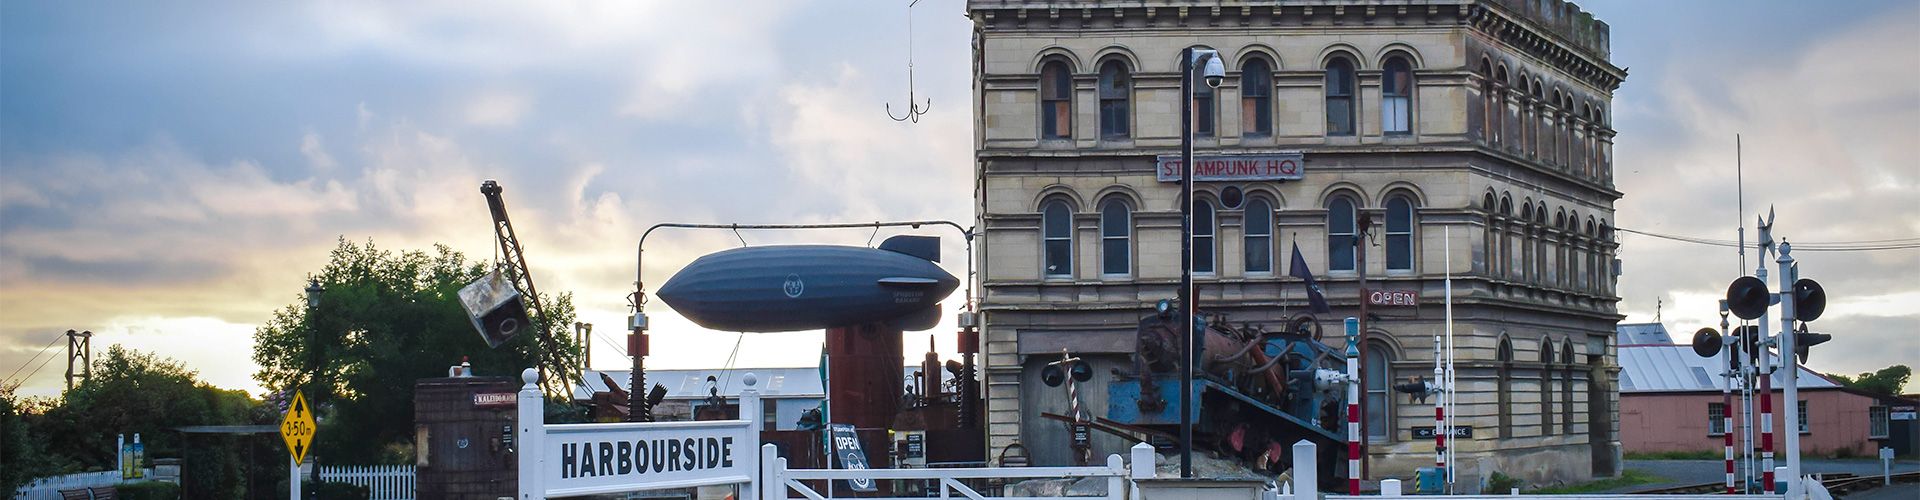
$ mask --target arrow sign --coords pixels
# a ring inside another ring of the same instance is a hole
[[[280,432],[287,445],[294,462],[298,463],[304,460],[304,456],[310,447],[316,428],[315,422],[310,409],[304,399],[304,395],[296,392],[294,399],[280,425]]]

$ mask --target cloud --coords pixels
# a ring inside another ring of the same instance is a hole
[[[466,111],[467,121],[472,124],[486,126],[510,126],[516,124],[527,111],[530,105],[529,99],[522,95],[505,92],[487,92],[473,98]]]
[[[1913,167],[1920,125],[1920,47],[1919,8],[1905,6],[1799,48],[1735,62],[1678,47],[1648,75],[1654,81],[1628,84],[1618,98],[1618,185],[1627,196],[1617,204],[1620,227],[1733,241],[1735,224],[1746,224],[1749,244],[1754,239],[1753,218],[1771,209],[1777,212],[1776,237],[1796,242],[1837,242],[1910,238],[1920,235],[1920,168]],[[1815,358],[1822,369],[1856,373],[1914,359],[1920,348],[1920,315],[1910,306],[1920,295],[1920,249],[1876,252],[1795,252],[1801,275],[1822,281],[1833,303],[1814,327],[1836,333]],[[1626,272],[1621,279],[1622,308],[1632,322],[1652,320],[1655,297],[1667,297],[1662,316],[1677,332],[1718,325],[1717,302],[1734,276],[1751,273],[1761,257],[1750,249],[1744,269],[1732,248],[1713,248],[1624,234],[1621,254]],[[1735,134],[1742,135],[1746,218],[1735,218]],[[1777,289],[1778,268],[1768,282]]]

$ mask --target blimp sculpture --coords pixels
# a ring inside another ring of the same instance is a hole
[[[746,247],[709,254],[696,259],[668,280],[655,294],[684,317],[707,329],[745,332],[777,332],[821,329],[880,322],[907,332],[933,328],[940,316],[938,303],[958,287],[958,280],[935,264],[939,259],[939,237],[902,235],[888,238],[877,248],[823,245],[787,245]]]

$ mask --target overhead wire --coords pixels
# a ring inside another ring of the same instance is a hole
[[[41,364],[34,369],[18,379],[22,383],[38,373],[42,369],[56,357],[48,356]]]
[[[66,334],[63,333],[56,333],[53,339],[49,342],[37,353],[25,361],[4,379],[0,379],[9,381],[14,380],[14,375],[16,375],[28,365],[32,364],[34,360],[38,359],[40,355],[44,354]]]
[[[1920,238],[1900,238],[1896,239],[1829,242],[1793,242],[1793,250],[1800,251],[1831,252],[1874,251],[1920,249]],[[1626,228],[1617,228],[1621,232],[1680,242],[1739,249],[1741,244],[1735,241],[1657,233]]]

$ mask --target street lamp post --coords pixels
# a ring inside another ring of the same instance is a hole
[[[1193,144],[1192,104],[1194,97],[1193,79],[1196,68],[1202,72],[1205,84],[1216,89],[1224,78],[1224,68],[1215,50],[1186,48],[1181,59],[1181,157],[1182,161],[1181,190],[1182,235],[1181,244],[1181,281],[1177,296],[1183,310],[1182,317],[1187,324],[1185,330],[1186,353],[1182,368],[1181,405],[1181,478],[1192,478],[1193,413],[1195,409],[1193,379],[1202,332],[1195,331],[1197,309],[1195,305],[1192,277],[1193,264],[1192,245],[1193,234],[1192,213],[1194,204],[1193,189]]]
[[[317,308],[325,291],[317,279],[309,275],[309,285],[304,289],[307,306],[307,327],[310,337],[310,344],[308,348],[309,366],[307,372],[307,379],[310,385],[319,366],[319,351],[321,347],[318,330],[315,326]],[[302,498],[301,491],[300,462],[296,459],[290,459],[290,474],[289,478],[290,498],[297,499]],[[298,390],[296,385],[296,395]]]

